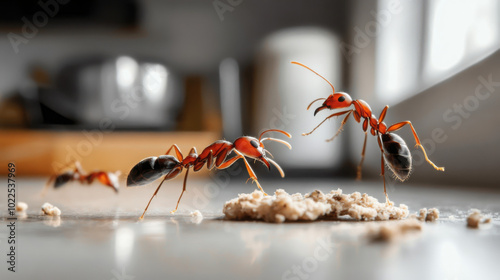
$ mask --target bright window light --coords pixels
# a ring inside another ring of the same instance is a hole
[[[427,46],[428,55],[426,60],[425,77],[429,83],[435,83],[461,70],[491,53],[499,48],[499,33],[500,31],[498,18],[500,14],[498,1],[494,0],[477,0],[473,1],[465,0],[437,0],[433,1],[428,1],[429,9],[429,20]]]

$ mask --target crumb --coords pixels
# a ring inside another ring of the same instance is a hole
[[[410,215],[410,218],[416,219],[422,222],[426,221],[427,222],[432,222],[436,221],[439,217],[439,210],[436,208],[430,208],[428,211],[427,208],[423,208],[419,210],[418,214],[419,215],[415,214]]]
[[[249,219],[256,220],[261,220],[268,222],[281,223],[287,221],[312,221],[323,217],[337,219],[342,216],[348,216],[353,220],[376,220],[403,219],[408,216],[408,207],[403,204],[396,208],[392,202],[387,203],[380,203],[376,198],[357,192],[350,194],[343,194],[341,189],[334,190],[327,194],[323,194],[321,191],[317,190],[305,195],[298,193],[290,195],[282,189],[277,189],[274,195],[264,196],[262,192],[257,190],[250,194],[239,194],[238,197],[226,202],[223,209],[226,219],[239,220]]]
[[[454,215],[450,215],[448,218],[448,219],[453,221],[457,219],[456,218]]]
[[[51,215],[54,216],[60,216],[61,214],[61,212],[59,208],[57,207],[53,207],[51,213],[52,211]]]
[[[199,210],[196,210],[192,212],[190,214],[191,217],[199,217],[203,218],[203,216]]]
[[[426,220],[427,212],[427,208],[422,208],[421,210],[420,208],[419,215],[417,217],[418,220],[423,222],[424,221]]]
[[[18,202],[16,205],[16,211],[19,212],[25,212],[28,208],[28,204],[24,202]]]
[[[49,203],[44,203],[42,206],[42,211],[45,215],[54,216],[60,216],[61,214],[61,213],[60,209],[56,207]]]
[[[487,224],[491,223],[491,218],[487,218],[482,221],[480,220],[484,218],[480,211],[477,209],[471,209],[471,214],[468,216],[467,221],[467,226],[471,228],[479,228],[480,224]]]
[[[372,240],[379,241],[391,241],[399,239],[409,232],[422,231],[423,227],[423,223],[417,219],[405,219],[407,220],[391,222],[387,222],[377,227],[373,228],[368,232],[369,236]]]
[[[428,222],[432,222],[436,221],[439,217],[439,210],[436,208],[431,208],[430,210],[429,208],[425,221]]]
[[[53,205],[49,203],[47,203],[47,202],[43,204],[41,208],[41,209],[44,214],[48,214],[48,213],[53,207]]]
[[[202,214],[199,210],[196,210],[190,213],[191,218],[191,222],[198,224],[201,223],[201,222],[203,219],[204,218]]]

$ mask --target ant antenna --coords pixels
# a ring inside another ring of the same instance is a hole
[[[324,80],[332,87],[333,93],[335,93],[335,90],[333,85],[325,78],[321,75],[316,72],[307,66],[304,65],[304,64],[294,61],[290,62],[293,64],[295,64],[301,66],[309,70],[315,74],[320,77]]]
[[[321,100],[325,100],[327,98],[319,98],[311,102],[307,108],[308,111],[312,105],[316,102]]]
[[[270,132],[272,131],[281,133],[287,136],[287,137],[292,138],[291,134],[289,134],[289,133],[282,130],[276,129],[269,129],[264,131],[260,134],[259,139],[260,142],[262,138],[262,137],[265,133]]]

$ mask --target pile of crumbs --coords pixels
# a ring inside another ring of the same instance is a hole
[[[53,216],[60,216],[61,214],[61,212],[59,208],[54,206],[51,204],[46,202],[46,203],[43,204],[41,210],[42,208],[42,212],[46,215]]]
[[[477,209],[472,209],[470,214],[467,219],[467,226],[471,228],[479,228],[480,224],[487,224],[491,223],[491,218],[487,218],[483,220],[482,219],[484,218],[480,211]]]
[[[262,192],[257,190],[250,194],[239,194],[238,198],[232,199],[224,204],[223,211],[226,219],[235,220],[261,220],[266,222],[281,223],[287,221],[312,221],[321,218],[339,219],[342,216],[348,216],[353,220],[397,220],[406,218],[409,214],[408,207],[402,203],[397,208],[393,202],[381,203],[375,198],[368,195],[357,192],[350,194],[343,194],[341,189],[333,190],[329,193],[325,194],[318,190],[305,195],[298,193],[290,195],[282,189],[278,189],[273,196],[264,196]]]

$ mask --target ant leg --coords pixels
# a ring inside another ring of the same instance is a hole
[[[44,197],[46,194],[51,185],[51,183],[53,183],[57,176],[58,175],[52,175],[46,183],[40,195],[42,196],[40,197]]]
[[[318,125],[311,131],[307,133],[302,133],[302,136],[306,136],[311,134],[320,126],[327,120],[333,117],[342,115],[353,111],[351,110],[347,111],[345,111],[337,113],[335,113],[329,116]]]
[[[353,111],[349,111],[349,112],[346,116],[341,123],[341,124],[336,134],[331,138],[326,140],[326,142],[329,142],[333,140],[340,134],[343,129],[343,127],[347,121],[352,112]]]
[[[411,122],[412,121],[405,121],[403,122],[397,123],[390,126],[387,130],[387,132],[395,131],[400,129],[404,126],[408,124],[409,124],[416,142],[416,146],[421,148],[423,152],[426,161],[437,170],[440,171],[444,171],[444,167],[439,167],[437,166],[429,159],[423,146],[422,146],[418,136]]]
[[[207,158],[207,169],[210,170],[213,168],[214,164],[214,162],[213,151],[211,150],[208,155]]]
[[[206,158],[202,158],[198,157],[193,167],[193,170],[196,172],[202,169],[206,161],[207,166],[207,169],[210,170],[213,168],[213,153],[211,149]]]
[[[244,156],[236,150],[233,151],[239,156],[236,156],[228,160],[216,168],[221,169],[223,169],[228,167],[235,163],[238,159],[242,158],[243,159],[250,177],[257,185],[260,190],[265,194],[263,195],[268,195],[263,189],[259,183],[255,174],[253,170]]]
[[[152,196],[147,205],[143,213],[139,219],[141,220],[143,219],[146,212],[152,200],[157,194],[164,181],[166,180],[166,175],[165,177],[161,182]]]
[[[86,173],[85,172],[82,167],[80,162],[79,161],[75,161],[74,164],[75,168],[75,172],[76,172],[82,175]]]
[[[390,201],[386,190],[385,171],[385,164],[383,154],[384,153],[382,143],[378,134],[377,137],[378,142],[381,152],[381,175],[383,179],[384,188],[384,192],[386,199],[386,204],[389,204]]]
[[[385,120],[386,113],[389,107],[389,105],[386,105],[382,111],[379,117],[378,123],[379,121],[379,123],[383,122],[384,118]]]
[[[142,220],[152,200],[157,194],[159,190],[164,182],[165,181],[173,178],[177,176],[182,170],[182,168],[178,168],[173,170],[168,174],[166,175],[157,188],[149,201],[143,213],[139,219]]]
[[[267,196],[268,195],[263,189],[258,181],[257,177],[254,172],[253,170],[244,156],[237,151],[235,150],[236,153],[242,156],[243,160],[245,164],[250,177],[256,184],[261,191]]]
[[[180,150],[176,144],[173,145],[169,148],[165,154],[166,155],[168,155],[173,148],[175,151],[175,155],[178,160],[181,161],[183,160],[183,156]]]
[[[177,211],[179,204],[184,192],[186,191],[186,184],[189,171],[189,168],[187,168],[185,176],[183,185],[183,189],[179,198],[175,209],[170,212],[172,214],[173,214]]]
[[[227,157],[231,152],[234,148],[231,146],[227,146],[223,147],[215,152],[215,166],[219,166],[225,161]]]
[[[223,169],[227,168],[236,162],[238,159],[243,158],[245,157],[241,155],[238,155],[222,163],[221,165],[217,166],[216,165],[217,169]]]
[[[366,146],[367,140],[367,131],[365,131],[365,135],[363,147],[361,156],[361,160],[358,166],[357,167],[357,175],[356,180],[361,180],[362,176],[362,166],[364,161],[365,155]]]

